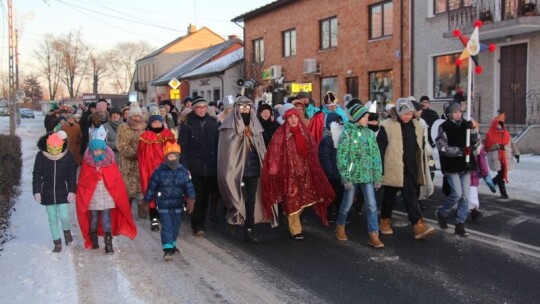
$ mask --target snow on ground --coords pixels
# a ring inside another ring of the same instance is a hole
[[[102,237],[100,238],[101,248],[96,250],[84,250],[73,204],[70,204],[74,243],[57,254],[52,253],[53,244],[50,235],[45,208],[33,200],[31,181],[34,158],[37,152],[36,141],[43,133],[43,116],[38,115],[35,120],[23,120],[16,134],[22,138],[23,160],[22,190],[11,217],[11,232],[13,239],[5,244],[4,250],[0,252],[0,285],[2,289],[0,303],[255,303],[288,303],[298,301],[309,303],[321,302],[313,294],[255,261],[229,248],[220,248],[205,238],[196,238],[190,233],[186,218],[182,226],[179,247],[182,253],[171,263],[163,263],[159,233],[150,232],[148,220],[136,220],[138,231],[136,239],[132,241],[124,237],[115,237],[113,241],[115,254],[105,256]],[[9,130],[8,117],[0,117],[0,133],[7,134]]]
[[[115,255],[105,255],[102,249],[87,251],[83,249],[73,204],[71,204],[72,226],[75,242],[71,247],[65,247],[59,255],[51,253],[53,246],[48,226],[45,208],[33,201],[31,182],[32,167],[37,150],[36,141],[43,133],[43,117],[39,114],[35,120],[23,120],[16,133],[22,138],[24,164],[21,193],[11,218],[11,233],[14,238],[8,242],[0,253],[0,284],[2,288],[0,303],[162,303],[166,302],[197,303],[269,303],[292,302],[291,298],[302,298],[304,302],[314,303],[318,302],[314,295],[254,261],[226,248],[220,248],[206,239],[196,238],[189,233],[189,224],[183,223],[180,241],[181,255],[172,263],[163,263],[160,248],[159,234],[150,232],[148,221],[136,220],[140,231],[134,242],[124,237],[114,238]],[[540,166],[540,156],[523,155],[509,175],[508,193],[513,198],[536,202],[540,192],[538,177]],[[8,117],[0,117],[0,133],[7,134],[9,129]],[[480,186],[480,192],[490,193],[488,187]],[[437,172],[436,184],[440,186],[440,172]]]

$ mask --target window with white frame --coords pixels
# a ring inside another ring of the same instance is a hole
[[[439,14],[458,9],[465,7],[471,7],[473,3],[473,0],[433,0],[434,2],[433,9],[434,7],[434,12],[435,14]]]
[[[253,54],[254,56],[253,61],[257,63],[263,63],[264,61],[264,41],[261,37],[260,39],[253,40]]]
[[[464,60],[460,66],[456,65],[456,60],[460,57],[460,52],[455,54],[451,54],[433,57],[433,69],[434,73],[433,78],[433,94],[434,98],[452,98],[458,90],[466,91],[467,85],[468,60]]]
[[[283,43],[282,41],[283,49],[283,57],[289,57],[295,55],[296,55],[296,31],[295,29],[291,29],[283,32]]]
[[[333,48],[337,47],[338,41],[338,26],[337,17],[332,17],[320,21],[320,49],[326,49]]]
[[[369,39],[375,39],[383,37],[390,36],[393,34],[393,1],[386,1],[369,6],[369,19],[370,23],[369,28]]]

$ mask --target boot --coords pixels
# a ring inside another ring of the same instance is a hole
[[[153,218],[151,221],[151,231],[159,231],[159,225],[158,220],[157,218]]]
[[[381,234],[388,235],[392,235],[393,233],[393,231],[391,227],[391,219],[389,218],[381,218],[379,223],[379,227]]]
[[[67,230],[62,231],[64,232],[64,237],[65,243],[68,247],[73,241],[73,239],[70,231],[69,229]]]
[[[441,215],[438,209],[435,213],[438,223],[439,227],[444,230],[448,228],[448,226],[446,218]]]
[[[139,201],[137,205],[138,210],[137,208],[138,218],[141,219],[147,219],[149,211],[149,207],[148,204]]]
[[[379,237],[378,232],[371,232],[367,235],[369,235],[369,245],[370,245],[377,249],[384,248],[384,244],[380,241]]]
[[[108,254],[112,254],[114,253],[113,249],[112,240],[113,238],[110,232],[105,232],[105,237],[104,235],[105,243],[105,252]]]
[[[53,253],[57,253],[61,252],[62,248],[62,246],[61,239],[57,239],[59,240],[53,240],[54,246]]]
[[[509,199],[509,197],[506,191],[506,188],[504,180],[500,181],[498,184],[501,196],[500,195],[501,199]]]
[[[248,226],[245,230],[245,237],[247,242],[251,244],[259,243],[259,240],[254,236],[253,232],[253,228],[249,227]]]
[[[474,221],[477,219],[481,218],[484,215],[476,208],[470,210],[471,220]]]
[[[337,224],[335,230],[335,234],[337,239],[341,241],[347,241],[348,239],[345,230],[345,225],[343,225]]]
[[[97,231],[91,231],[90,234],[90,238],[93,245],[93,249],[97,249],[99,248],[99,244],[98,240]]]
[[[417,223],[414,226],[415,239],[419,240],[420,239],[424,239],[428,236],[432,235],[435,233],[435,229],[432,227],[424,223],[423,219],[419,219]]]
[[[174,249],[164,249],[164,255],[163,257],[164,261],[169,262],[173,260],[173,255],[175,254]]]
[[[469,235],[469,234],[465,229],[465,224],[463,223],[456,223],[455,228],[455,234],[461,237],[468,237]]]

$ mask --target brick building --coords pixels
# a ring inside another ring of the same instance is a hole
[[[358,97],[364,101],[376,99],[385,103],[394,101],[401,96],[410,96],[410,74],[410,0],[397,1],[351,0],[334,1],[312,0],[278,0],[234,18],[232,22],[243,23],[245,47],[245,77],[251,79],[274,91],[285,91],[285,95],[294,95],[300,88],[311,89],[313,98],[320,99],[326,90],[333,90],[341,99],[347,93]]]

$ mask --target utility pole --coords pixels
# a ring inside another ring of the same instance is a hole
[[[15,86],[15,66],[14,62],[15,52],[15,41],[13,17],[13,5],[12,0],[8,0],[8,19],[9,53],[9,79],[8,100],[10,111],[10,135],[15,135],[16,125],[17,109],[16,105]]]

